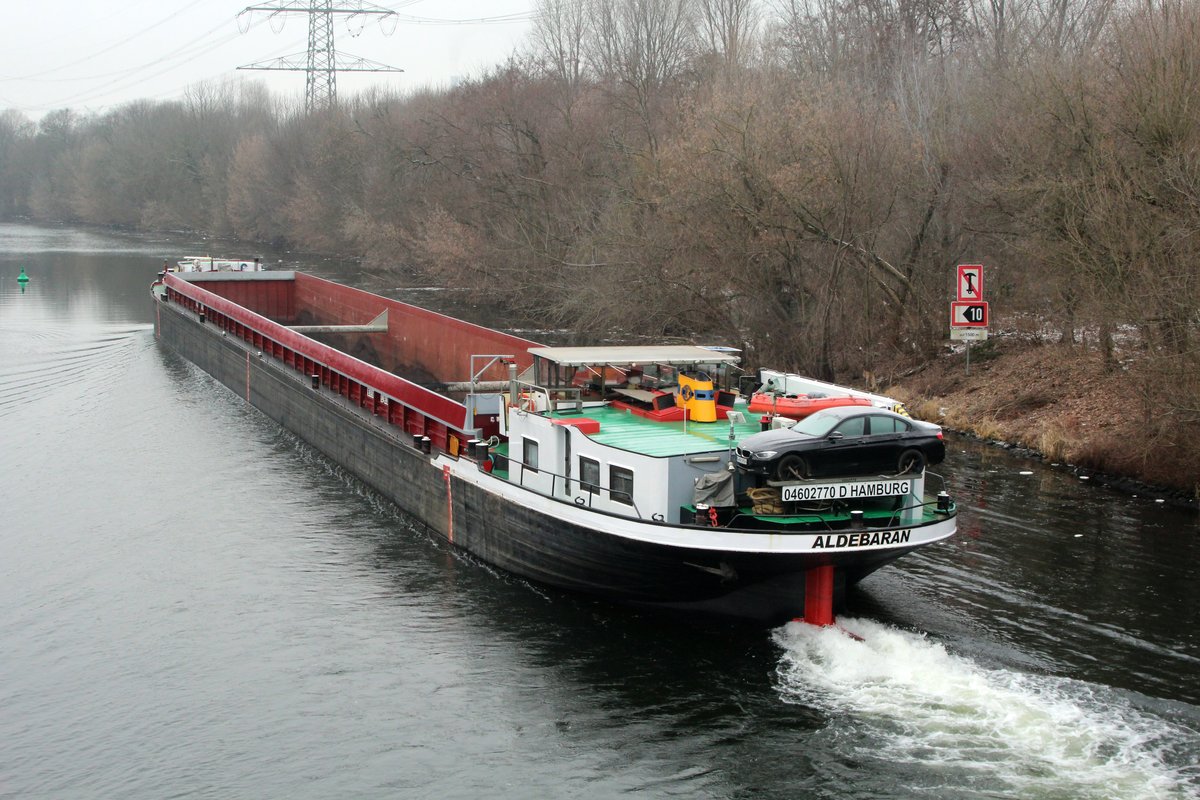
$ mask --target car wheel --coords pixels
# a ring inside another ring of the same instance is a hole
[[[810,471],[807,463],[801,456],[794,454],[789,454],[782,457],[779,462],[776,470],[778,479],[784,481],[801,479],[809,477]]]
[[[898,460],[897,469],[897,474],[920,473],[925,468],[926,460],[924,455],[921,451],[914,449],[909,449],[902,452]]]

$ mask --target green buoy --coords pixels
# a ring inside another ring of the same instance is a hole
[[[27,283],[30,279],[22,266],[20,274],[17,279],[21,284]]]

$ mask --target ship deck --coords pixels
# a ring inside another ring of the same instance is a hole
[[[600,424],[599,432],[588,435],[596,442],[623,450],[659,457],[699,454],[725,450],[735,446],[743,438],[760,431],[759,416],[740,408],[747,421],[733,424],[734,440],[729,439],[730,423],[724,419],[708,423],[691,421],[667,422],[649,419],[626,410],[607,406],[585,407],[581,413],[562,410],[545,415],[553,419],[568,421],[583,418],[595,420]]]

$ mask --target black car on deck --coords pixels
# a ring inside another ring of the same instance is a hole
[[[919,473],[928,465],[940,463],[945,458],[945,447],[941,428],[934,424],[916,420],[886,410],[861,406],[832,407],[813,413],[790,428],[781,428],[753,434],[740,442],[735,454],[736,465],[743,471],[765,476],[770,480],[788,481],[821,476],[843,476],[884,473],[889,474]]]

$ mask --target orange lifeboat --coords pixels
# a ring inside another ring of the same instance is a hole
[[[766,392],[757,392],[752,395],[749,405],[749,411],[753,413],[777,414],[796,419],[803,418],[817,411],[832,407],[847,406],[872,406],[871,401],[853,396],[783,395]]]

